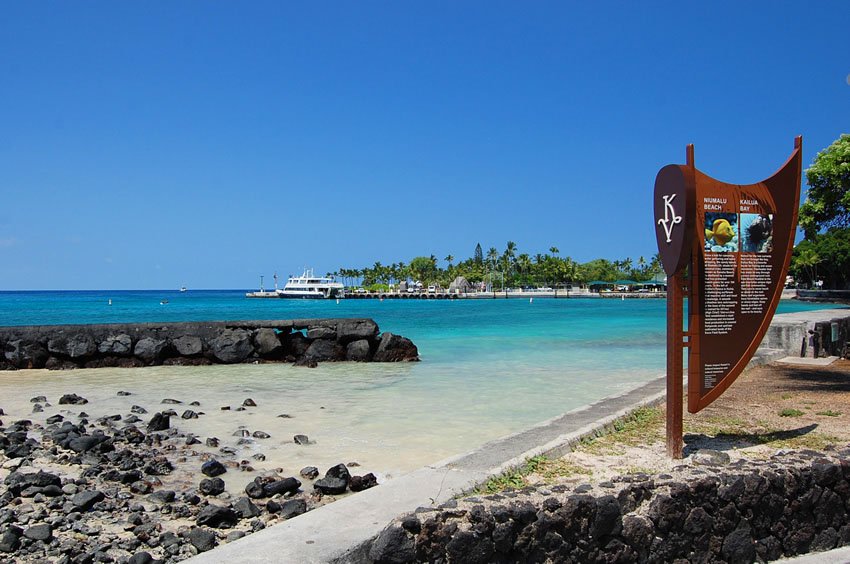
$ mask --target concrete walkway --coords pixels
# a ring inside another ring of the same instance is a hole
[[[448,459],[386,482],[377,487],[348,497],[192,558],[192,564],[243,563],[290,563],[365,562],[365,544],[398,515],[414,510],[418,507],[439,504],[475,487],[492,476],[523,463],[528,458],[542,454],[561,455],[568,451],[571,444],[590,433],[600,430],[639,406],[659,401],[665,396],[665,377],[659,377],[633,390],[572,411],[516,434],[496,440],[466,454]]]

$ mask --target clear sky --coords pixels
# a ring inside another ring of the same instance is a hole
[[[0,289],[254,288],[262,275],[289,274],[311,266],[319,272],[407,260],[418,255],[470,257],[477,243],[502,250],[509,239],[530,255],[555,247],[577,260],[649,257],[656,252],[651,199],[656,172],[665,164],[684,162],[686,143],[694,143],[698,168],[728,183],[751,183],[771,175],[791,153],[794,135],[804,135],[804,164],[850,128],[850,6],[844,2],[500,2],[488,1],[376,2],[2,2],[0,29]]]

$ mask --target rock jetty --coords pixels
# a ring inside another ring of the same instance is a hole
[[[418,348],[407,338],[387,332],[381,334],[377,325],[372,319],[306,319],[302,320],[118,324],[0,327],[0,370],[31,369],[60,369],[114,367],[137,367],[159,365],[199,365],[274,362],[288,362],[303,366],[312,366],[327,361],[393,362],[418,360]]]

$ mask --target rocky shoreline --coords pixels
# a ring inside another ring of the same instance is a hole
[[[246,459],[240,446],[269,438],[269,433],[240,426],[231,438],[199,437],[180,427],[204,414],[202,405],[165,397],[158,406],[133,404],[126,412],[92,416],[98,408],[77,394],[65,394],[58,398],[32,397],[32,418],[0,422],[0,447],[4,451],[0,468],[0,557],[18,562],[52,562],[75,563],[102,562],[177,562],[328,503],[339,496],[377,486],[374,473],[358,474],[356,462],[340,463],[322,471],[314,466],[305,466],[298,472],[286,472],[281,468],[257,472],[253,466],[266,459],[260,450]],[[257,475],[243,488],[228,488],[229,477],[236,473],[244,480],[245,473]],[[250,411],[258,403],[247,397],[239,405],[214,407],[224,411]],[[307,435],[296,434],[291,441],[308,449],[312,441]],[[132,393],[118,390],[117,395],[132,402]],[[9,418],[0,408],[0,417]]]
[[[418,360],[418,349],[409,339],[389,332],[380,333],[378,326],[372,319],[305,319],[300,320],[158,323],[0,327],[0,370],[31,369],[58,369],[120,367],[126,368],[161,365],[200,365],[275,362],[287,362],[314,368],[317,363],[330,361],[393,362]]]

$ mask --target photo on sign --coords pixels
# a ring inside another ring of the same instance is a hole
[[[761,214],[741,213],[740,218],[741,246],[742,252],[755,253],[771,253],[773,249],[773,214]]]
[[[738,216],[736,213],[718,212],[705,212],[704,217],[705,245],[703,249],[707,252],[734,252],[738,251]]]

